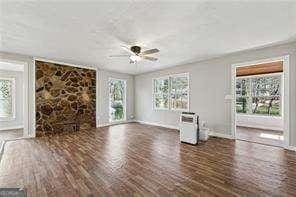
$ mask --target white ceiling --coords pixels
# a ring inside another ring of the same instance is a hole
[[[126,73],[137,74],[165,68],[184,63],[201,60],[229,53],[272,44],[294,39],[296,35],[296,8],[295,1],[286,2],[266,1],[239,2],[221,1],[184,2],[136,1],[84,1],[29,1],[1,0],[0,23],[1,30],[0,51],[17,53],[73,63],[92,65],[105,69]],[[161,53],[154,55],[160,59],[156,62],[142,61],[137,65],[129,64],[128,58],[109,58],[110,55],[127,53],[119,46],[123,44],[131,45],[138,44],[146,49],[153,48],[159,48]]]

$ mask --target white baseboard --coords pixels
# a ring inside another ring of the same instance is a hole
[[[179,130],[179,127],[177,126],[162,124],[158,123],[150,122],[139,120],[129,120],[131,121],[127,121],[116,123],[111,123],[101,124],[97,127],[111,126],[112,125],[125,123],[132,122],[136,122],[141,124],[145,124],[149,125],[162,127],[172,129]],[[211,136],[223,138],[229,139],[233,139],[235,138],[231,135],[225,134],[214,132],[210,132],[209,136],[210,135]]]
[[[234,139],[234,137],[232,135],[220,133],[214,132],[211,131],[209,135],[215,137],[223,138],[230,139]]]
[[[22,125],[17,125],[15,126],[1,127],[0,126],[0,131],[7,130],[19,129],[23,129],[25,127]]]
[[[132,122],[136,122],[133,120],[129,120],[125,121],[121,121],[117,122],[107,123],[98,124],[97,127],[97,128],[102,127],[110,126],[115,125],[128,123]]]
[[[179,127],[178,126],[168,125],[156,123],[143,121],[139,120],[135,120],[135,122],[137,122],[141,124],[145,124],[150,125],[162,127],[166,128],[179,130]]]
[[[255,126],[246,124],[236,124],[236,126],[240,127],[253,128],[257,129],[270,130],[279,131],[283,131],[283,128],[270,127],[258,125]]]
[[[142,124],[146,124],[156,126],[164,127],[166,128],[179,130],[179,127],[175,126],[162,124],[150,122],[143,121],[139,120],[136,120],[134,121]],[[214,132],[210,132],[210,134],[208,135],[221,138],[231,139],[233,139],[235,138],[231,135],[225,134]]]
[[[294,146],[287,146],[289,147],[285,147],[285,149],[293,151],[296,151],[296,147]]]

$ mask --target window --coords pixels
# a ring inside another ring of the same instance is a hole
[[[188,75],[186,74],[181,74],[183,75],[179,75],[170,77],[171,81],[171,109],[177,109],[186,110],[188,107]]]
[[[126,82],[125,80],[115,79],[110,78],[109,81],[109,121],[111,122],[118,121],[122,121],[126,119],[126,104],[125,100],[126,96]]]
[[[6,78],[0,78],[0,118],[13,118],[14,116],[14,79]]]
[[[154,81],[154,107],[157,109],[168,109],[169,107],[169,79],[167,76],[166,78],[162,78],[156,79]]]
[[[175,75],[159,78],[153,80],[154,89],[153,96],[154,109],[161,109],[182,110],[188,110],[189,106],[189,79],[188,74],[178,74],[176,75]]]
[[[249,103],[248,102],[250,97],[249,92],[250,94],[250,86],[249,88],[250,82],[250,78],[238,78],[236,84],[236,107],[237,113],[247,113],[248,105]]]
[[[275,116],[281,116],[281,74],[270,74],[268,75],[257,76],[251,77],[241,77],[237,78],[236,85],[236,109],[237,113],[250,114],[264,115]]]

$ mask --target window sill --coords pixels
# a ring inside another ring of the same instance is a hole
[[[4,122],[9,121],[13,121],[17,118],[13,117],[0,117],[0,122],[3,122],[6,121]]]
[[[171,111],[175,111],[179,112],[183,111],[181,112],[189,112],[189,109],[171,109]]]
[[[152,110],[157,111],[165,111],[180,112],[189,112],[189,109],[173,109],[159,108],[155,108]]]
[[[236,113],[236,116],[240,116],[251,117],[257,117],[272,118],[276,118],[281,119],[284,117],[280,116],[272,116],[266,115],[252,114],[246,114]]]
[[[126,122],[126,119],[121,119],[123,120],[109,120],[109,123],[114,123],[119,124],[117,123],[122,123]]]
[[[170,109],[166,108],[155,108],[152,110],[157,111],[170,111]]]

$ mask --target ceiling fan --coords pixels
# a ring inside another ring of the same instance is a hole
[[[121,46],[124,50],[128,52],[129,54],[116,55],[112,55],[108,57],[129,57],[130,63],[136,63],[143,59],[151,61],[157,61],[158,59],[154,57],[149,56],[145,56],[147,55],[157,53],[159,52],[159,49],[156,49],[156,48],[143,51],[142,53],[141,48],[140,46],[131,46],[130,48],[126,46]]]

